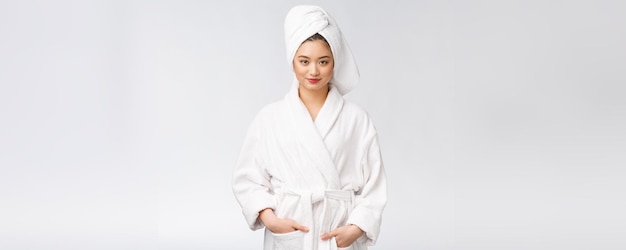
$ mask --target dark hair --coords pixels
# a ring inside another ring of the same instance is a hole
[[[319,40],[323,41],[330,49],[330,46],[328,42],[323,36],[318,33],[315,33],[315,34],[309,37],[303,41],[303,43],[309,41],[315,41]]]

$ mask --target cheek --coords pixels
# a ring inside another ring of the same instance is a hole
[[[331,62],[326,68],[325,66],[324,72],[326,75],[331,76],[332,76],[332,75],[334,71],[334,62]]]
[[[296,65],[294,65],[293,70],[296,75],[299,76],[303,74],[303,67]]]
[[[328,76],[332,76],[333,72],[333,67],[329,67],[324,70],[324,74]]]

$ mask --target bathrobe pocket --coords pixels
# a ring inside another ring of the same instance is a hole
[[[297,230],[292,232],[281,234],[271,233],[273,238],[273,250],[282,250],[301,249],[304,244],[304,232]]]
[[[284,194],[278,197],[275,213],[278,218],[289,219],[293,220],[298,223],[302,223],[302,218],[301,209],[299,209],[300,196],[289,194]],[[296,231],[285,233],[274,233],[270,231],[273,243],[270,249],[275,250],[281,250],[302,249],[304,245],[304,232],[297,230]]]
[[[337,250],[353,250],[353,245],[351,245],[347,247],[336,247]],[[337,246],[337,244],[335,238],[332,238],[332,246]]]

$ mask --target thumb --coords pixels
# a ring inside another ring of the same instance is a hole
[[[294,222],[295,223],[291,226],[297,230],[305,232],[308,232],[309,230],[309,228],[307,227]]]
[[[321,237],[322,240],[327,240],[333,237],[336,237],[338,234],[338,229],[336,229],[330,232],[324,233]]]

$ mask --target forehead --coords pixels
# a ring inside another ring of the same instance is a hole
[[[320,40],[315,40],[313,41],[306,41],[300,45],[300,46],[296,52],[296,56],[318,57],[327,56],[332,57],[332,52],[329,46],[324,41]]]

